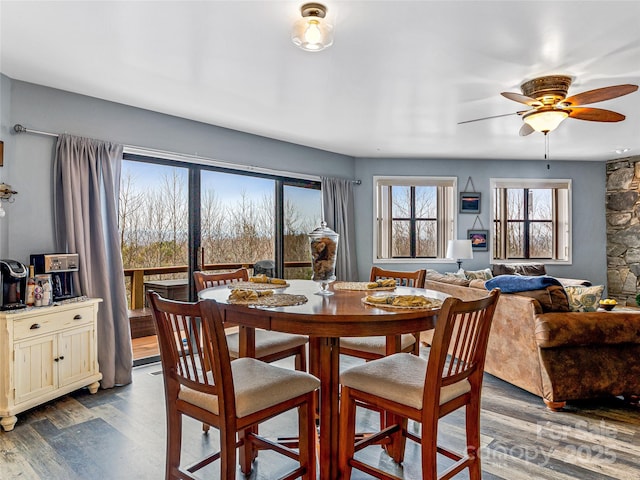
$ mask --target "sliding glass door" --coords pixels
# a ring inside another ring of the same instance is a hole
[[[274,202],[275,180],[207,170],[201,170],[200,214],[201,218],[201,244],[204,254],[202,260],[205,266],[212,264],[239,264],[254,265],[257,261],[270,260],[275,263],[275,227]]]
[[[320,225],[321,219],[321,197],[320,192],[314,185],[310,186],[303,183],[294,184],[290,183],[283,185],[282,217],[283,221],[283,246],[284,278],[311,278],[311,267],[303,264],[308,263],[310,257],[307,234]]]
[[[119,212],[121,246],[131,310],[142,309],[144,293],[151,288],[170,298],[195,300],[192,272],[199,269],[228,270],[245,266],[251,269],[258,262],[274,275],[286,278],[310,278],[310,265],[307,234],[321,222],[321,194],[319,182],[289,178],[275,175],[228,169],[192,163],[125,153],[122,171]],[[143,328],[134,329],[132,324],[132,331],[148,332]]]

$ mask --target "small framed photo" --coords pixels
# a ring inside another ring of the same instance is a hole
[[[472,247],[472,251],[488,251],[488,238],[489,230],[467,230],[468,239],[472,241],[471,242]]]
[[[460,196],[459,201],[460,206],[459,209],[460,213],[480,213],[480,208],[481,194],[476,192],[460,192]]]

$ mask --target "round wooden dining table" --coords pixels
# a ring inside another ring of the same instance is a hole
[[[400,351],[400,334],[417,332],[433,328],[438,309],[403,309],[376,307],[365,304],[362,299],[367,295],[367,291],[341,290],[331,288],[335,295],[327,296],[316,294],[320,289],[318,284],[309,280],[286,280],[290,285],[284,289],[276,289],[276,293],[304,295],[308,302],[299,305],[280,307],[256,307],[228,303],[230,289],[226,286],[205,289],[198,294],[201,299],[214,299],[218,304],[224,322],[240,325],[240,356],[255,356],[255,328],[308,335],[310,340],[309,357],[309,369],[321,382],[319,407],[320,425],[319,452],[320,480],[335,480],[339,478],[338,466],[339,412],[339,353],[340,337],[350,337],[381,335],[387,337],[387,355]],[[397,287],[392,293],[398,295],[419,295],[444,300],[448,295],[437,291],[405,287]]]

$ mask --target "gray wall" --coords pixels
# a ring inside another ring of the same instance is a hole
[[[483,193],[481,216],[485,228],[489,229],[489,177],[547,178],[573,178],[573,264],[569,266],[548,266],[548,272],[555,276],[585,278],[604,284],[606,279],[605,188],[605,164],[601,162],[549,162],[550,170],[545,161],[507,161],[352,158],[140,109],[9,79],[0,75],[1,138],[5,143],[5,166],[0,169],[0,180],[11,184],[19,193],[14,204],[6,205],[7,216],[0,221],[0,258],[11,258],[26,262],[30,253],[51,251],[53,247],[53,228],[51,214],[52,163],[55,139],[37,135],[12,133],[13,124],[20,123],[28,128],[59,133],[63,132],[178,153],[193,154],[227,162],[309,174],[362,179],[362,184],[355,187],[357,253],[360,277],[366,280],[372,261],[372,204],[372,175],[457,175],[459,189],[463,189],[468,177],[472,177],[476,190]],[[475,252],[474,259],[465,261],[464,266],[469,269],[482,268],[489,265],[489,252]],[[458,215],[458,236],[463,238],[475,219],[473,214]],[[455,263],[426,265],[441,271],[454,271]],[[416,264],[394,265],[400,269],[416,269]]]
[[[13,138],[10,132],[10,92],[12,80],[0,73],[0,140],[4,142],[4,166],[0,168],[0,182],[11,184],[9,178],[13,163],[9,161],[13,151]],[[8,214],[4,218],[0,219],[0,257],[5,258],[3,255],[8,239],[8,231],[7,224],[9,220],[13,205],[4,202],[3,207]]]
[[[355,188],[355,209],[363,214],[356,216],[358,268],[360,279],[368,278],[369,270],[373,260],[373,175],[400,176],[458,176],[458,190],[463,190],[470,175],[476,190],[481,192],[481,211],[479,215],[485,229],[490,229],[490,215],[489,178],[572,178],[573,200],[572,204],[573,252],[572,265],[547,265],[547,274],[562,277],[590,279],[594,284],[606,284],[606,252],[605,193],[606,175],[604,162],[489,161],[483,160],[391,159],[357,158],[355,162],[355,176],[363,182]],[[387,268],[414,270],[418,268],[430,268],[443,272],[456,270],[456,263],[430,264],[407,264],[386,264]],[[490,264],[490,252],[474,252],[474,259],[463,261],[463,268],[470,270],[485,268]],[[458,214],[458,238],[466,238],[466,231],[472,227],[477,214]]]
[[[236,164],[249,165],[306,174],[353,178],[353,158],[271,139],[186,120],[171,116],[14,80],[2,76],[2,136],[11,138],[13,146],[5,157],[4,181],[10,183],[19,193],[14,204],[7,208],[7,216],[1,221],[8,234],[6,241],[0,241],[0,257],[26,262],[30,253],[50,252],[54,249],[51,200],[52,196],[52,166],[56,138],[30,134],[6,134],[17,122],[30,129],[59,133],[66,133],[171,152],[190,154]],[[10,105],[9,114],[4,114],[8,101]]]

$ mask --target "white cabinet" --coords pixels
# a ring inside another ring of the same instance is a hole
[[[12,430],[17,420],[16,414],[87,385],[91,393],[97,392],[101,378],[97,358],[97,315],[100,299],[90,299],[85,301],[49,307],[31,308],[20,311],[0,313],[0,423],[6,432]]]

